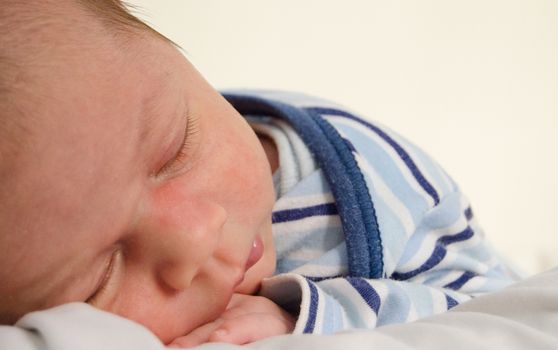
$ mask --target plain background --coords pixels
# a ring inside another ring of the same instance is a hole
[[[554,219],[558,217],[558,170],[556,153],[558,144],[558,0],[479,0],[463,1],[441,0],[405,1],[357,0],[339,1],[317,0],[130,0],[130,4],[138,6],[137,14],[184,49],[186,56],[216,88],[245,87],[295,90],[334,100],[403,134],[434,156],[455,179],[472,201],[474,211],[497,250],[528,273],[534,273],[558,264],[558,230]]]

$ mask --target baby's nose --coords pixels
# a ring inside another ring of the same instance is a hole
[[[176,290],[182,290],[188,287],[199,271],[214,254],[221,239],[223,226],[227,218],[227,214],[224,208],[218,204],[207,200],[184,200],[177,203],[159,203],[153,210],[144,234],[147,243],[143,245],[147,251],[151,252],[152,267],[158,280],[167,287]]]
[[[221,238],[222,229],[227,217],[225,210],[220,206],[208,203],[199,204],[196,210],[189,213],[184,217],[184,221],[180,229],[166,234],[172,237],[164,248],[166,249],[165,256],[159,269],[159,275],[162,281],[168,286],[176,290],[182,290],[188,287],[200,269],[213,256]]]

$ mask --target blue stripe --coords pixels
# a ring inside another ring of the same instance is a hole
[[[464,230],[456,235],[443,236],[438,239],[434,250],[430,257],[418,268],[414,270],[407,272],[403,273],[395,272],[392,274],[391,278],[398,280],[407,280],[432,268],[441,262],[446,255],[447,251],[446,246],[453,243],[466,240],[471,238],[474,233],[469,226]]]
[[[348,148],[349,148],[351,152],[356,153],[358,153],[356,149],[352,143],[349,139],[343,138],[343,140],[346,144]]]
[[[408,153],[400,145],[381,129],[372,124],[349,113],[344,111],[329,108],[313,107],[309,107],[304,109],[306,109],[317,113],[344,117],[358,122],[364,125],[373,131],[391,146],[397,153],[409,169],[422,188],[431,196],[436,206],[440,200],[438,193],[420,171]]]
[[[449,310],[454,307],[458,305],[459,303],[453,298],[446,294],[445,294],[447,305],[447,310]]]
[[[315,216],[319,216],[334,215],[338,214],[337,208],[334,203],[328,203],[308,207],[289,209],[272,212],[272,223],[279,223],[283,222],[299,220],[310,217]]]
[[[459,278],[452,282],[444,286],[444,288],[446,288],[454,290],[458,290],[466,283],[471,279],[476,276],[478,276],[476,274],[470,271],[465,271]]]
[[[370,308],[374,311],[377,316],[381,305],[381,299],[376,291],[371,285],[361,278],[347,277],[346,279],[352,286],[361,296]]]
[[[310,303],[308,317],[303,333],[312,333],[314,330],[316,321],[318,305],[319,297],[317,289],[311,281],[307,281],[310,291]]]
[[[473,215],[472,208],[470,207],[468,207],[464,212],[465,215],[467,220],[470,221],[472,219]]]
[[[343,278],[346,276],[342,275],[336,275],[330,276],[318,277],[308,276],[304,275],[305,278],[313,282],[319,282],[331,279],[339,278]]]
[[[468,239],[472,237],[474,233],[470,226],[467,226],[467,228],[461,232],[455,235],[443,236],[438,239],[438,242],[444,246],[446,246],[453,243],[463,241]]]

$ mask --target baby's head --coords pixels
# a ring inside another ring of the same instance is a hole
[[[118,0],[40,0],[16,1],[6,0],[0,10],[0,188],[0,322],[6,324],[13,323],[25,313],[73,301],[84,301],[146,325],[164,341],[169,341],[214,318],[224,309],[233,292],[254,293],[262,277],[272,274],[275,262],[271,238],[271,208],[274,200],[269,163],[257,137],[241,116],[212,89],[171,43],[129,14]],[[263,257],[257,261],[263,240]]]

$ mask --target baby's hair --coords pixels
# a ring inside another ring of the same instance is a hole
[[[113,27],[114,30],[128,34],[135,29],[141,31],[145,30],[174,45],[174,43],[131,13],[130,9],[133,9],[134,7],[121,0],[77,0],[82,6],[90,10],[93,14],[97,16],[108,25]]]

